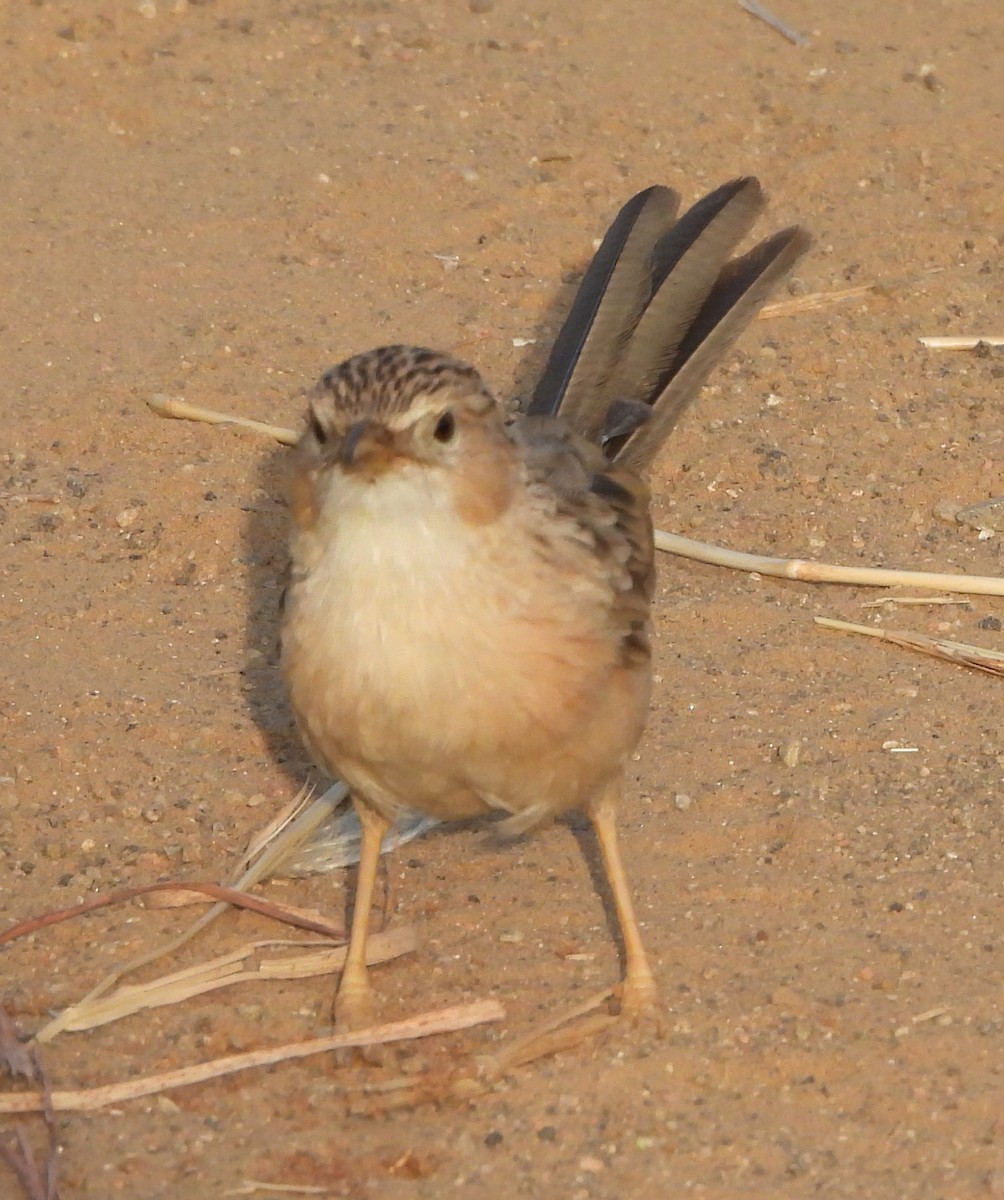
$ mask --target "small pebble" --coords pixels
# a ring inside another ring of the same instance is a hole
[[[687,811],[692,805],[693,801],[689,795],[683,793],[679,793],[674,796],[674,803],[676,808],[680,811]]]
[[[932,514],[937,519],[955,523],[958,512],[962,511],[962,506],[950,500],[944,499],[935,504],[932,510]]]
[[[790,768],[797,766],[801,755],[801,744],[796,740],[792,740],[784,743],[777,748],[777,756],[784,764]]]
[[[977,529],[981,532],[988,530],[997,532],[1004,531],[1004,497],[996,497],[959,509],[955,515],[955,520],[960,523]]]

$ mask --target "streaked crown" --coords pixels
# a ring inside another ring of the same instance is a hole
[[[402,345],[392,345],[378,348],[352,357],[324,372],[311,398],[311,421],[319,425],[323,434],[340,433],[359,420],[370,418],[391,429],[402,427],[433,407],[440,407],[453,395],[462,396],[467,403],[482,411],[494,406],[494,400],[476,369],[449,356],[429,349]]]

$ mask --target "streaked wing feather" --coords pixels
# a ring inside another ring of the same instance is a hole
[[[649,606],[655,583],[654,552],[654,538],[647,486],[632,472],[610,465],[593,477],[589,491],[604,498],[614,515],[617,534],[625,542],[628,552],[624,566],[631,581],[630,589],[617,594],[616,619],[621,638],[622,654],[627,658],[640,653],[647,656],[649,652],[648,635]]]

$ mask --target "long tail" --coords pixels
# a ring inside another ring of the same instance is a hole
[[[527,411],[533,415],[560,415],[579,432],[603,445],[609,459],[639,471],[650,463],[715,366],[811,243],[811,236],[799,226],[788,227],[737,258],[730,257],[767,204],[758,180],[747,176],[722,185],[677,219],[679,197],[666,187],[651,187],[629,200],[611,226],[584,277]]]

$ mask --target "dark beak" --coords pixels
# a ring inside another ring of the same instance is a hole
[[[352,424],[346,433],[339,452],[339,460],[344,469],[372,475],[380,474],[389,467],[396,457],[394,435],[381,422],[365,418]]]

